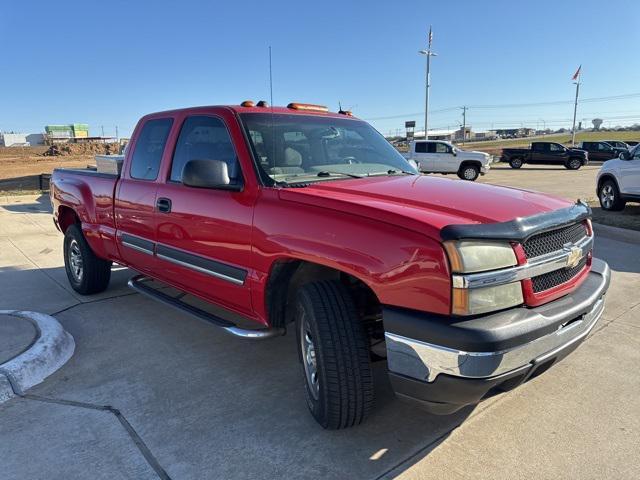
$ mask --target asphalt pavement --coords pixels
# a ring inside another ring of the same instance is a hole
[[[430,415],[394,399],[383,364],[375,365],[376,408],[364,426],[342,431],[323,431],[307,412],[293,334],[260,343],[230,337],[217,329],[130,291],[125,284],[133,272],[116,266],[109,290],[96,296],[82,297],[69,288],[62,262],[62,237],[52,225],[47,197],[35,197],[0,197],[0,309],[30,309],[53,315],[75,339],[76,353],[60,370],[29,391],[0,405],[0,479],[278,478],[606,478],[640,478],[640,376],[637,372],[640,355],[640,246],[603,237],[596,239],[596,256],[607,260],[614,272],[604,317],[585,343],[561,363],[516,390],[491,397],[477,406],[446,417]],[[0,334],[11,330],[0,326]]]

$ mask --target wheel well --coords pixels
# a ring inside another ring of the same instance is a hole
[[[481,162],[473,160],[466,160],[461,163],[461,164],[459,168],[459,172],[467,166],[474,166],[480,170],[482,166]]]
[[[79,218],[73,209],[69,207],[64,206],[60,206],[58,211],[58,215],[57,220],[58,220],[58,224],[62,233],[65,233],[68,227],[73,224],[80,223]]]
[[[601,187],[605,180],[612,180],[618,190],[619,192],[619,186],[618,186],[616,178],[612,175],[608,174],[603,174],[598,181],[597,186],[596,194],[599,195],[599,192]]]
[[[270,322],[273,327],[282,327],[294,320],[293,307],[297,290],[304,284],[321,279],[338,280],[349,288],[361,318],[377,320],[381,318],[381,305],[373,290],[361,280],[347,273],[322,265],[300,260],[279,262],[273,267],[267,283],[266,292],[266,307]]]

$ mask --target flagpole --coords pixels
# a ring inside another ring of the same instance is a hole
[[[575,130],[577,110],[578,100],[580,81],[580,70],[579,68],[577,78],[575,83],[576,85],[576,90],[574,106],[573,124],[572,129],[572,146],[576,147],[575,146],[575,140],[576,130]]]

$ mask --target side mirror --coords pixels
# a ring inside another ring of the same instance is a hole
[[[409,159],[408,162],[410,164],[418,171],[420,171],[420,169],[417,161],[413,160],[414,159]]]
[[[452,148],[452,154],[455,156],[457,156],[457,150],[456,148]]]
[[[622,160],[629,160],[631,157],[631,155],[629,151],[624,151],[619,154],[619,158]]]
[[[218,160],[189,160],[183,168],[182,177],[182,181],[184,185],[197,188],[219,189],[239,191],[243,188],[241,184],[232,183],[228,173],[228,167],[226,162]]]

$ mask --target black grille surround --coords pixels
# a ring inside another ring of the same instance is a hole
[[[575,244],[587,236],[587,230],[584,223],[577,223],[562,228],[545,232],[532,236],[524,242],[522,244],[527,259],[531,259],[535,257],[562,250],[564,245],[568,243]]]
[[[534,293],[539,293],[565,283],[569,281],[581,272],[587,263],[587,256],[584,256],[575,267],[561,269],[537,276],[531,279]]]

